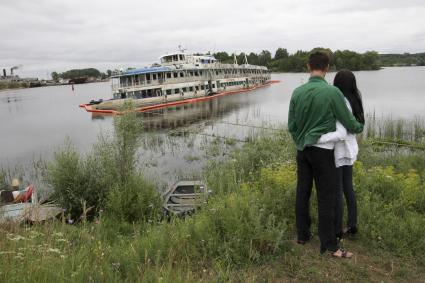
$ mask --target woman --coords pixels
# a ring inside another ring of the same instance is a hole
[[[335,164],[338,170],[338,181],[340,188],[337,194],[337,202],[335,216],[335,231],[339,239],[345,234],[356,234],[358,230],[357,225],[357,205],[355,193],[353,188],[352,175],[352,166],[357,158],[358,150],[358,146],[355,135],[348,133],[339,121],[336,122],[336,131],[322,135],[318,142],[321,143],[335,142],[335,147],[334,151],[335,157]],[[357,87],[355,75],[348,70],[341,70],[336,74],[333,85],[340,89],[344,95],[348,108],[352,111],[353,115],[359,123],[365,124],[363,105],[361,95]],[[343,206],[342,193],[344,193],[347,205],[348,217],[348,228],[343,232],[342,228],[343,210]]]

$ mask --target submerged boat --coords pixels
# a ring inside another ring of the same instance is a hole
[[[191,55],[182,51],[160,57],[161,64],[154,64],[149,67],[124,71],[112,76],[112,87],[113,99],[97,101],[79,105],[89,112],[119,114],[126,101],[131,100],[133,105],[137,110],[141,111],[210,99],[218,96],[251,90],[275,82],[271,80],[270,72],[267,67],[248,64],[246,57],[244,64],[238,64],[235,56],[233,64],[223,64],[211,55]]]
[[[209,193],[211,193],[201,181],[178,181],[168,190],[162,195],[164,199],[164,208],[166,212],[178,215],[192,213],[203,204],[207,202]]]

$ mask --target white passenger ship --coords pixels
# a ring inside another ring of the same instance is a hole
[[[270,83],[271,76],[266,66],[249,65],[245,56],[245,64],[238,64],[235,56],[233,64],[225,64],[220,62],[211,55],[191,55],[182,51],[160,57],[161,64],[155,64],[150,67],[124,71],[112,77],[112,85],[113,99],[102,101],[102,100],[80,105],[90,112],[101,112],[108,113],[108,110],[119,110],[125,101],[131,99],[139,110],[157,105],[165,106],[180,103],[189,100],[194,102],[198,99],[240,91],[253,89]]]

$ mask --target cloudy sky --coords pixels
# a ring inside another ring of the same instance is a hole
[[[116,1],[102,0],[0,0],[0,68],[9,68],[15,65],[23,65],[17,73],[23,76],[36,76],[45,77],[53,71],[63,71],[71,68],[94,67],[103,70],[131,66],[139,67],[156,61],[160,55],[176,50],[178,45],[186,47],[188,52],[226,51],[231,52],[259,52],[264,49],[274,52],[278,47],[287,48],[291,54],[297,50],[309,50],[318,46],[328,47],[332,49],[350,49],[360,52],[375,50],[382,53],[425,52],[425,0],[287,0],[206,0],[192,1],[170,0],[124,0]]]

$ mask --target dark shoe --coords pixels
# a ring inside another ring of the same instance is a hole
[[[306,243],[312,239],[313,236],[310,232],[310,235],[305,239],[303,239],[297,238],[296,243],[301,245],[305,245]]]
[[[358,230],[356,226],[351,227],[348,228],[344,231],[344,235],[355,235],[358,231]]]

